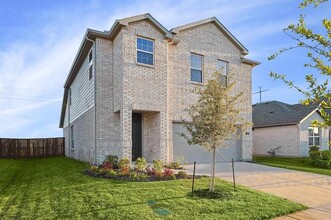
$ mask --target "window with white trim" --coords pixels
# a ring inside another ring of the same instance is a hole
[[[320,140],[321,132],[320,128],[316,127],[309,127],[308,130],[309,146],[320,146]]]
[[[147,39],[139,37],[137,37],[137,63],[149,65],[154,65],[154,41],[152,40]]]
[[[89,67],[88,72],[89,76],[89,80],[91,80],[93,76],[93,58],[92,49],[89,54]]]
[[[202,61],[203,57],[200,55],[195,54],[191,53],[190,60],[191,58],[191,66],[190,70],[191,74],[191,82],[195,82],[202,83]]]
[[[217,63],[217,71],[219,71],[221,75],[221,83],[223,86],[227,86],[228,84],[228,62],[220,60],[218,60]]]

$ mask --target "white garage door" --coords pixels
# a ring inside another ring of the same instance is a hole
[[[181,133],[187,133],[187,130],[184,128],[182,123],[173,123],[173,151],[174,161],[178,160],[189,163],[193,163],[195,161],[198,163],[211,163],[211,152],[210,152],[202,147],[197,145],[189,145],[184,137],[180,136]],[[235,134],[234,140],[228,143],[226,148],[218,148],[218,150],[216,158],[216,162],[225,162],[233,160],[237,161],[241,159],[241,142],[240,138]]]

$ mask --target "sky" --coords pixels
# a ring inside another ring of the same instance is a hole
[[[309,73],[309,69],[302,67],[307,60],[304,50],[297,50],[284,54],[274,61],[267,61],[267,57],[279,50],[294,44],[282,31],[288,24],[297,22],[300,13],[304,13],[308,22],[308,26],[318,30],[322,19],[328,17],[331,11],[331,3],[329,2],[316,9],[312,7],[302,10],[298,8],[300,0],[205,0],[171,0],[167,1],[149,0],[142,1],[80,0],[0,0],[0,137],[22,138],[27,137],[51,137],[62,136],[62,131],[59,127],[60,114],[63,94],[63,86],[71,65],[87,28],[99,30],[109,30],[115,20],[148,12],[169,30],[174,27],[210,17],[216,16],[229,30],[250,52],[247,58],[262,62],[253,71],[253,93],[257,91],[259,86],[270,90],[262,94],[262,101],[278,100],[289,103],[296,103],[302,98],[299,93],[286,87],[282,82],[273,80],[268,74],[272,71],[286,75],[298,85],[305,88],[304,74]],[[260,101],[257,93],[253,98],[253,103]]]

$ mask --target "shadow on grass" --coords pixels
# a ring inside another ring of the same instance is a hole
[[[113,209],[121,207],[125,207],[137,205],[147,205],[152,209],[156,209],[160,207],[161,206],[157,203],[162,201],[178,199],[187,198],[187,196],[180,196],[178,197],[172,197],[160,199],[144,201],[140,202],[124,203],[126,204],[111,205],[91,210],[88,210],[80,212],[81,215],[85,215],[91,213],[95,213],[109,209]],[[69,217],[69,216],[70,215],[66,216]],[[150,202],[153,201],[152,203]]]

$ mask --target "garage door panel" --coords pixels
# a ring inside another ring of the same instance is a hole
[[[173,151],[174,161],[178,160],[189,163],[193,163],[195,160],[199,163],[207,163],[211,162],[211,152],[210,152],[202,147],[197,145],[189,145],[186,139],[179,134],[183,133],[187,134],[186,130],[181,123],[173,123]],[[227,148],[217,148],[216,159],[217,162],[224,162],[229,161],[233,158],[236,161],[240,160],[241,151],[240,151],[241,141],[236,138],[233,138],[237,140],[226,143]]]

